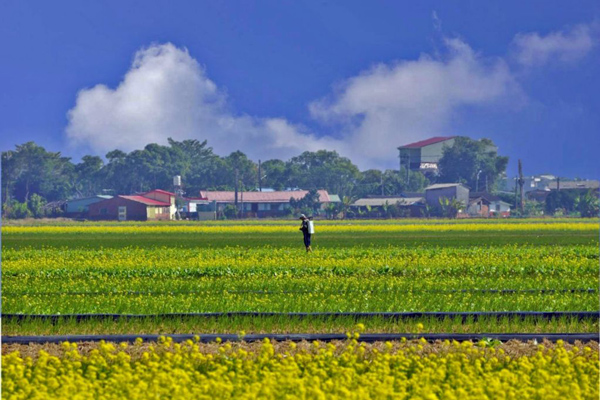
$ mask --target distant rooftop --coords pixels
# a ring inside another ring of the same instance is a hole
[[[587,180],[583,181],[559,181],[559,190],[582,189],[598,189],[600,186],[600,182],[597,180]],[[548,186],[550,190],[557,190],[557,182],[555,181],[549,183]]]
[[[170,206],[170,204],[168,203],[159,201],[141,196],[135,195],[122,195],[117,197],[123,198],[140,203],[147,205],[162,206]]]
[[[393,205],[408,206],[424,202],[423,201],[423,197],[414,197],[410,198],[402,197],[397,197],[393,198],[387,197],[381,197],[379,198],[363,198],[359,199],[352,204],[354,206],[370,206],[372,207],[383,206],[387,203],[389,205]]]
[[[175,193],[174,193],[160,189],[156,189],[141,193],[140,195],[146,195],[152,193],[159,193],[168,195],[173,196],[175,196]]]
[[[251,192],[243,191],[238,192],[238,202],[261,203],[288,203],[291,197],[298,201],[304,197],[310,192],[307,190],[297,190],[293,191]],[[212,201],[230,203],[235,201],[235,191],[200,191],[200,197]],[[331,202],[330,196],[326,190],[318,190],[319,198],[319,202]]]
[[[446,137],[435,137],[420,141],[401,146],[397,149],[410,148],[420,148],[445,141],[456,138],[456,136],[450,136]]]
[[[432,190],[446,188],[460,186],[465,186],[460,183],[445,183],[443,184],[437,184],[431,185],[425,188],[426,192],[428,190]]]
[[[114,196],[108,195],[93,195],[93,196],[78,198],[73,198],[66,201],[70,203],[87,200],[94,199],[109,199],[113,197]]]

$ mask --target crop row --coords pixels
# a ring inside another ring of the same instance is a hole
[[[17,350],[2,357],[2,394],[8,398],[91,398],[124,398],[137,399],[150,398],[197,399],[310,398],[352,399],[367,398],[435,398],[460,399],[491,398],[597,399],[599,394],[598,384],[599,374],[597,344],[567,346],[560,342],[555,346],[510,346],[490,347],[487,342],[447,342],[431,345],[422,340],[415,343],[394,343],[358,344],[356,340],[338,343],[272,343],[267,339],[260,345],[198,344],[191,340],[179,345],[164,337],[158,344],[146,346],[141,341],[133,345],[102,343],[91,349],[79,349],[77,344],[63,343],[60,351],[49,353],[41,349],[31,357],[22,356]]]
[[[505,333],[563,333],[567,332],[594,333],[598,332],[599,324],[598,318],[574,318],[565,316],[551,319],[527,317],[494,317],[442,318],[426,317],[405,319],[345,316],[291,317],[286,315],[268,316],[237,316],[210,318],[193,316],[173,318],[161,317],[105,319],[90,318],[81,320],[65,317],[59,320],[34,318],[12,319],[4,319],[2,328],[4,335],[64,335],[93,334],[137,334],[141,332],[149,334],[187,334],[194,332],[221,334],[237,334],[243,331],[247,333],[341,333],[351,331],[357,323],[362,323],[367,333],[478,333],[482,332]]]
[[[277,225],[273,224],[261,225],[210,225],[206,224],[188,225],[130,225],[122,226],[112,225],[108,226],[90,225],[61,227],[63,226],[2,226],[2,235],[45,234],[61,235],[92,234],[104,235],[117,234],[150,234],[159,232],[163,234],[175,233],[198,234],[231,233],[288,233],[294,229],[293,221],[286,225]],[[323,233],[370,232],[381,232],[385,233],[400,232],[445,232],[518,231],[598,231],[599,227],[596,223],[579,222],[527,223],[510,223],[501,222],[492,224],[486,223],[447,223],[425,224],[421,223],[407,224],[326,224],[319,226],[318,231]]]
[[[37,220],[6,220],[3,226],[24,227],[49,226],[62,226],[66,227],[81,226],[102,226],[106,227],[115,226],[163,226],[167,225],[188,226],[206,225],[211,226],[229,226],[284,225],[288,226],[297,222],[295,218],[288,219],[254,219],[193,221],[187,220],[171,221],[86,221],[82,225],[81,221],[54,219],[41,222]],[[375,219],[317,220],[319,225],[351,225],[355,226],[366,225],[440,225],[473,224],[473,219],[442,219],[404,218],[402,219]],[[475,222],[479,224],[542,224],[565,223],[579,223],[598,224],[598,220],[593,218],[551,218],[545,217],[541,218],[479,219]]]
[[[520,311],[592,311],[597,310],[598,248],[591,245],[541,247],[508,245],[500,247],[444,248],[411,248],[399,247],[365,248],[353,247],[306,255],[288,248],[261,247],[250,249],[239,247],[215,248],[114,248],[97,250],[48,247],[44,249],[6,249],[3,254],[3,309],[5,313],[144,313],[244,311],[303,312],[332,311]],[[510,289],[516,292],[486,292],[485,289],[497,290]]]
[[[385,272],[430,271],[436,274],[441,272],[472,273],[518,272],[527,269],[539,273],[551,273],[555,271],[569,271],[579,273],[590,273],[597,269],[599,256],[596,244],[571,246],[519,246],[511,245],[489,248],[483,246],[457,249],[452,247],[424,248],[393,247],[373,248],[333,248],[305,255],[292,248],[272,248],[268,246],[250,248],[231,246],[222,248],[200,247],[193,248],[159,247],[142,248],[136,247],[93,249],[59,247],[3,249],[3,277],[13,275],[71,276],[80,273],[125,274],[148,270],[160,272],[184,273],[191,271],[221,272],[220,275],[242,275],[290,271],[287,275],[305,274],[336,274],[341,275],[388,274]]]
[[[182,294],[138,295],[104,295],[100,296],[74,295],[25,295],[18,297],[3,296],[3,313],[44,314],[103,313],[141,313],[145,314],[172,313],[242,311],[279,312],[398,312],[421,311],[594,311],[598,309],[598,293],[558,293],[543,296],[533,293],[521,293],[509,296],[491,295],[486,293],[432,294],[360,293],[347,294],[311,293],[306,294],[300,293],[266,295],[250,293],[224,293],[205,293],[197,295]]]
[[[460,294],[470,292],[482,292],[491,295],[510,296],[529,292],[552,296],[558,292],[575,292],[597,291],[597,276],[592,273],[563,274],[551,273],[535,276],[527,270],[521,273],[505,274],[500,273],[463,277],[458,274],[434,274],[427,271],[415,271],[401,275],[382,274],[340,275],[292,275],[288,273],[221,276],[197,276],[193,273],[176,276],[164,276],[159,279],[148,279],[143,276],[108,275],[92,274],[86,279],[79,275],[69,277],[36,275],[32,276],[9,275],[4,277],[2,294],[11,297],[26,295],[38,297],[60,295],[84,295],[91,296],[114,295],[205,294],[217,294],[222,293],[267,295],[290,294],[358,294],[367,293],[376,294],[417,295],[426,293],[435,294]]]

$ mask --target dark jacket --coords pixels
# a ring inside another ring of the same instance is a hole
[[[309,234],[308,225],[308,220],[303,220],[302,223],[300,230],[302,231],[304,235],[308,235]]]

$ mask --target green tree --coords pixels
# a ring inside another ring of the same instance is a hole
[[[87,197],[99,194],[103,183],[102,170],[104,166],[103,160],[97,156],[86,155],[82,158],[81,162],[75,165],[74,168],[72,187],[78,197]]]
[[[496,183],[505,172],[508,161],[508,157],[498,156],[494,143],[488,139],[474,140],[467,137],[456,137],[453,146],[445,146],[439,164],[439,168],[440,174],[438,178],[438,182],[453,183],[464,183],[473,191],[477,190],[482,191],[486,189],[491,192],[495,190]]]
[[[558,213],[561,215],[567,214],[576,211],[578,199],[580,193],[575,190],[559,190],[550,192],[545,201],[545,210],[546,214],[550,215],[554,215]]]
[[[263,175],[262,184],[263,187],[269,187],[278,190],[283,190],[290,186],[290,174],[291,170],[284,161],[277,159],[272,159],[261,163],[261,174]]]
[[[27,204],[31,195],[35,193],[51,201],[67,197],[71,191],[71,176],[73,172],[73,165],[68,158],[61,156],[60,152],[50,152],[32,142],[28,142],[17,146],[15,150],[2,153],[3,202],[8,202],[11,197]]]
[[[440,207],[441,216],[448,218],[456,218],[460,210],[466,206],[463,203],[455,198],[450,199],[445,197],[438,198],[438,200]]]
[[[43,207],[46,203],[45,199],[36,193],[33,193],[30,198],[27,205],[31,213],[34,218],[41,218],[45,216],[44,209]]]
[[[320,196],[316,189],[312,189],[301,199],[297,200],[292,197],[290,199],[290,205],[293,210],[297,213],[305,213],[312,214],[317,212],[321,204],[319,200]]]
[[[201,142],[194,139],[186,140],[179,142],[169,138],[168,140],[171,147],[179,152],[181,158],[179,175],[181,175],[183,184],[186,191],[189,196],[197,196],[200,190],[213,188],[220,185],[219,179],[221,178],[218,172],[225,168],[225,162],[220,158],[214,154],[212,148],[208,147],[206,139]]]
[[[258,186],[257,181],[257,165],[245,155],[247,154],[240,151],[236,151],[224,158],[227,174],[225,182],[231,188],[235,187],[236,170],[240,186],[239,189],[248,191],[254,189]]]
[[[580,194],[575,203],[575,207],[580,213],[582,217],[589,218],[594,217],[598,217],[600,212],[600,208],[598,195],[591,190]]]
[[[358,169],[348,158],[342,157],[335,151],[320,150],[316,152],[305,152],[298,156],[291,159],[288,164],[291,186],[307,189],[324,189],[331,193],[343,196],[351,193],[357,181],[360,177],[360,173]]]

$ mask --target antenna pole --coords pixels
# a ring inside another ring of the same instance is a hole
[[[258,163],[258,179],[259,191],[262,192],[262,178],[261,165],[261,161],[259,158]]]
[[[524,193],[523,189],[524,185],[524,181],[522,169],[522,163],[520,158],[518,161],[518,169],[519,177],[518,182],[520,190],[520,201],[519,208],[520,206],[521,215],[523,215],[524,211]]]

